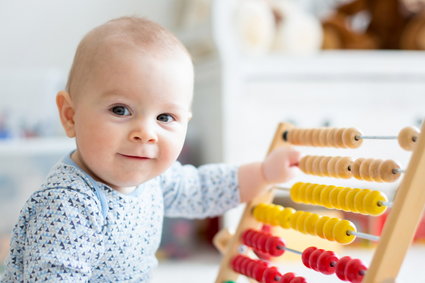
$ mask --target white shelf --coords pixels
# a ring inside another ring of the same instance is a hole
[[[75,143],[74,139],[63,137],[51,137],[47,138],[40,138],[20,139],[0,140],[0,156],[11,155],[21,155],[54,154],[60,154],[68,152],[75,148]]]
[[[252,58],[238,58],[237,64],[232,64],[243,78],[247,80],[259,80],[276,81],[289,76],[289,79],[295,79],[300,76],[304,78],[308,77],[320,79],[326,78],[331,76],[334,79],[350,79],[353,75],[357,78],[373,80],[381,78],[388,82],[389,76],[393,76],[396,79],[400,79],[412,81],[424,81],[425,77],[425,65],[417,63],[425,60],[425,52],[419,51],[383,51],[322,51],[316,54],[305,56],[287,56],[280,54],[271,54],[267,56]]]

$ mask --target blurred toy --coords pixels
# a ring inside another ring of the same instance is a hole
[[[235,32],[239,49],[244,53],[250,55],[259,55],[268,53],[273,43],[275,31],[276,31],[274,15],[267,1],[261,0],[246,0],[240,2],[235,11]]]
[[[271,5],[275,18],[276,29],[273,48],[276,51],[281,53],[298,54],[309,54],[314,53],[321,49],[323,34],[320,22],[316,17],[306,12],[295,2],[287,0],[281,0],[277,1],[271,1]]]
[[[417,0],[409,0],[409,7],[401,0],[355,0],[338,6],[334,13],[322,21],[324,33],[323,49],[425,49],[425,15],[423,5],[413,5],[412,2],[424,2]],[[356,29],[353,23],[355,18],[359,16],[363,15],[363,21],[367,22],[364,29]]]
[[[308,54],[316,52],[321,49],[322,35],[322,28],[318,19],[305,11],[296,2],[289,0],[240,0],[236,8],[235,22],[237,41],[239,45],[239,49],[246,54],[253,55],[265,54],[272,51],[277,53],[290,54]]]

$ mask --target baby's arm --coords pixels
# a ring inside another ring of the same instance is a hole
[[[288,147],[280,147],[269,154],[263,162],[250,163],[245,165],[240,166],[238,174],[241,202],[248,202],[265,190],[269,185],[286,182],[294,176],[295,167],[298,163],[300,158],[300,153],[292,148]]]

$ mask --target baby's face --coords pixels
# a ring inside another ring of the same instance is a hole
[[[185,138],[188,122],[191,116],[190,110],[193,90],[193,69],[189,58],[184,54],[179,54],[165,58],[153,58],[134,51],[124,51],[120,50],[97,65],[74,102],[74,111],[75,133],[77,145],[77,151],[72,158],[96,179],[105,183],[118,190],[137,185],[157,176],[166,170],[177,158],[182,148]]]

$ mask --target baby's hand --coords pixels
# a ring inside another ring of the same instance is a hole
[[[292,179],[295,175],[295,169],[299,163],[300,157],[300,153],[291,147],[284,146],[276,149],[271,152],[265,159],[262,163],[262,169],[265,180],[269,183],[275,184],[279,183],[283,183]]]

